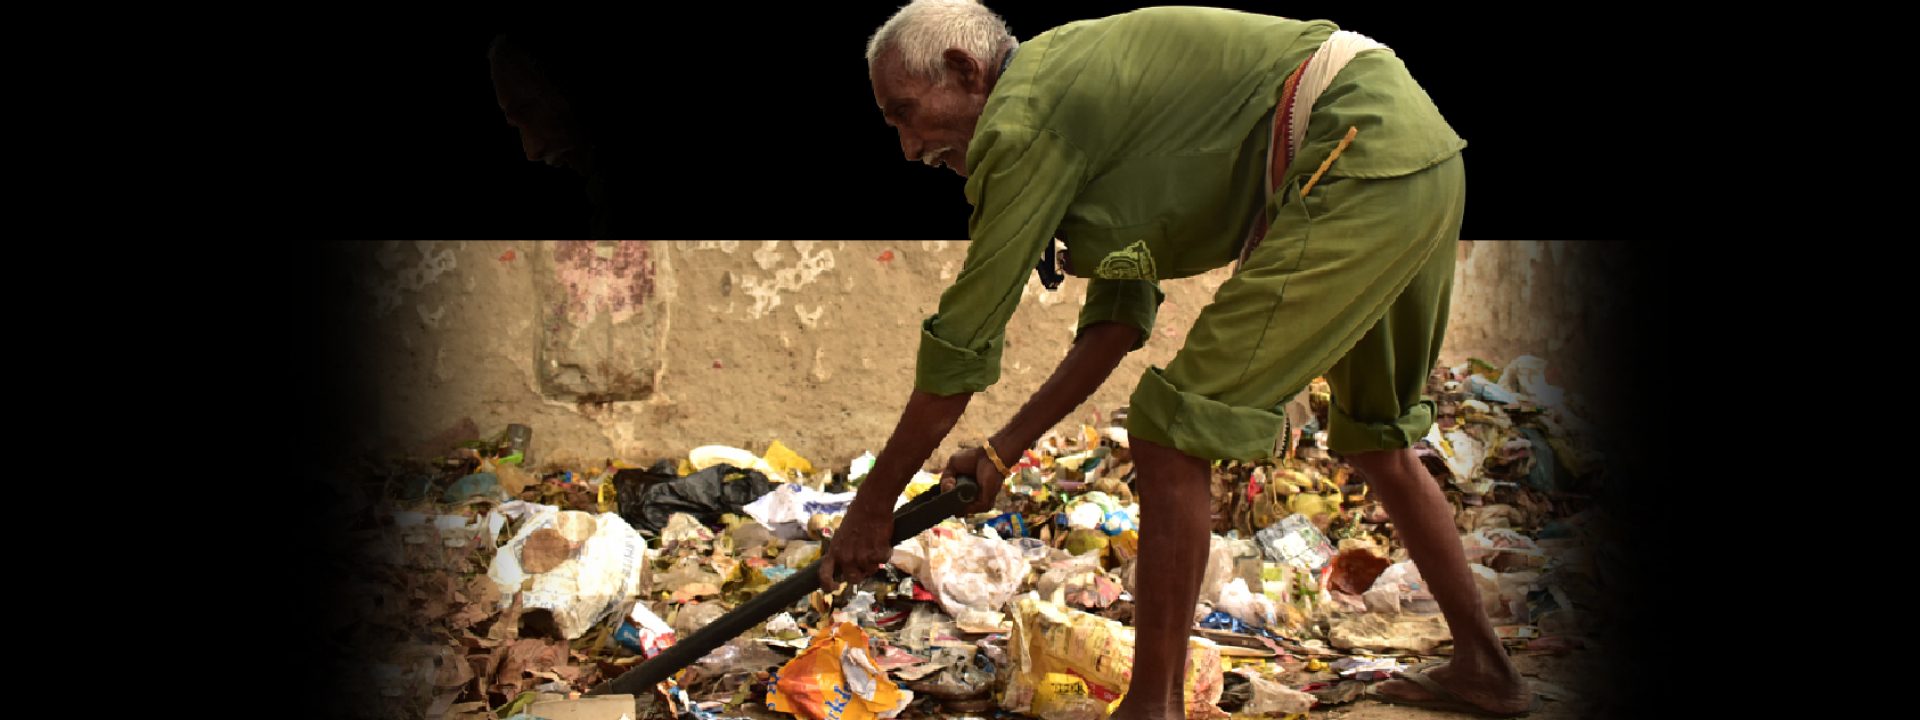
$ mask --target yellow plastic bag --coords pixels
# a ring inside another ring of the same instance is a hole
[[[939,476],[935,474],[921,471],[912,479],[904,489],[903,495],[910,499],[914,498],[928,490],[938,487],[941,481]]]
[[[806,649],[777,672],[767,698],[769,709],[809,720],[868,720],[896,716],[912,699],[911,693],[900,690],[874,662],[870,654],[867,635],[852,623],[836,623],[822,628]]]
[[[814,473],[814,468],[810,462],[785,446],[776,439],[762,456],[763,461],[777,473],[783,476],[789,476],[793,470],[808,474]]]
[[[1073,692],[1073,685],[1054,682],[1054,676],[1068,676],[1082,681],[1088,697],[1103,711],[1094,717],[1104,717],[1115,710],[1131,679],[1134,649],[1133,629],[1110,619],[1063,607],[1030,595],[1016,600],[1008,652],[1016,660],[1002,700],[1002,709],[1033,714],[1046,720],[1075,720],[1077,707],[1060,708],[1067,693]],[[1188,718],[1224,718],[1227,714],[1216,706],[1223,693],[1219,647],[1202,638],[1191,638],[1184,687]],[[1052,699],[1043,701],[1043,691]]]
[[[1030,713],[1048,720],[1098,720],[1106,715],[1109,703],[1101,701],[1093,696],[1086,682],[1078,676],[1060,673],[1046,673],[1036,687],[1032,701]]]

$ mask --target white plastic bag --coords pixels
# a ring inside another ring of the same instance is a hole
[[[892,564],[913,576],[934,595],[948,613],[957,617],[966,610],[997,611],[1017,592],[1030,568],[1020,547],[1002,540],[974,535],[951,524],[942,524],[894,547],[891,559]]]
[[[497,551],[487,573],[502,592],[501,608],[510,605],[516,591],[521,595],[523,609],[549,611],[566,639],[578,639],[596,623],[639,594],[640,570],[646,560],[646,541],[616,512],[596,515],[595,532],[583,542],[577,553],[547,572],[528,575],[518,561],[528,538],[536,531],[557,526],[560,510],[553,506],[525,504],[510,509],[505,504],[495,512],[523,514],[529,518],[517,534]]]
[[[857,493],[827,493],[811,489],[796,483],[786,483],[743,507],[746,513],[781,538],[787,540],[808,540],[807,522],[816,515],[835,515],[844,513]]]
[[[1561,405],[1564,399],[1563,389],[1548,384],[1546,380],[1547,361],[1541,358],[1529,355],[1524,355],[1511,361],[1502,372],[1500,384],[1528,395],[1539,405],[1548,408],[1556,408]]]
[[[1278,609],[1273,600],[1263,594],[1253,594],[1243,578],[1235,577],[1224,586],[1215,609],[1222,611],[1243,622],[1256,627],[1273,627],[1278,621]]]
[[[1372,586],[1362,597],[1370,611],[1388,613],[1438,614],[1439,608],[1414,563],[1409,560],[1392,565],[1377,578]],[[1502,616],[1499,574],[1484,565],[1469,564],[1469,569],[1474,576],[1481,600],[1482,610],[1493,616]]]

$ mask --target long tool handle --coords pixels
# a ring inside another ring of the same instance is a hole
[[[646,695],[653,687],[727,642],[805,597],[819,587],[818,575],[821,561],[817,561],[770,587],[702,628],[628,671],[597,686],[585,695],[620,694]],[[960,475],[950,491],[925,493],[902,506],[894,515],[892,543],[897,545],[958,514],[978,497],[979,487],[974,478]]]

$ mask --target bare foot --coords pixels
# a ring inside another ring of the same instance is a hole
[[[1491,714],[1506,715],[1524,712],[1532,706],[1533,694],[1519,674],[1504,674],[1492,676],[1468,676],[1455,669],[1449,663],[1426,671],[1428,677],[1458,698]],[[1375,692],[1384,700],[1390,702],[1397,700],[1422,702],[1446,699],[1405,678],[1395,678],[1380,685]]]
[[[1181,703],[1163,701],[1158,703],[1136,702],[1130,697],[1122,700],[1118,709],[1110,716],[1108,720],[1185,720],[1184,708]]]

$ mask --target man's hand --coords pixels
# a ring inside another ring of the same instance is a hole
[[[967,516],[992,510],[1004,480],[1003,476],[988,457],[984,448],[969,448],[953,454],[941,476],[941,492],[951,491],[957,476],[965,475],[974,477],[979,485],[979,497],[963,511]]]
[[[893,519],[890,508],[876,505],[863,505],[857,501],[848,508],[847,514],[829,542],[820,567],[819,575],[822,589],[830,592],[842,582],[859,583],[889,562],[892,550]]]

